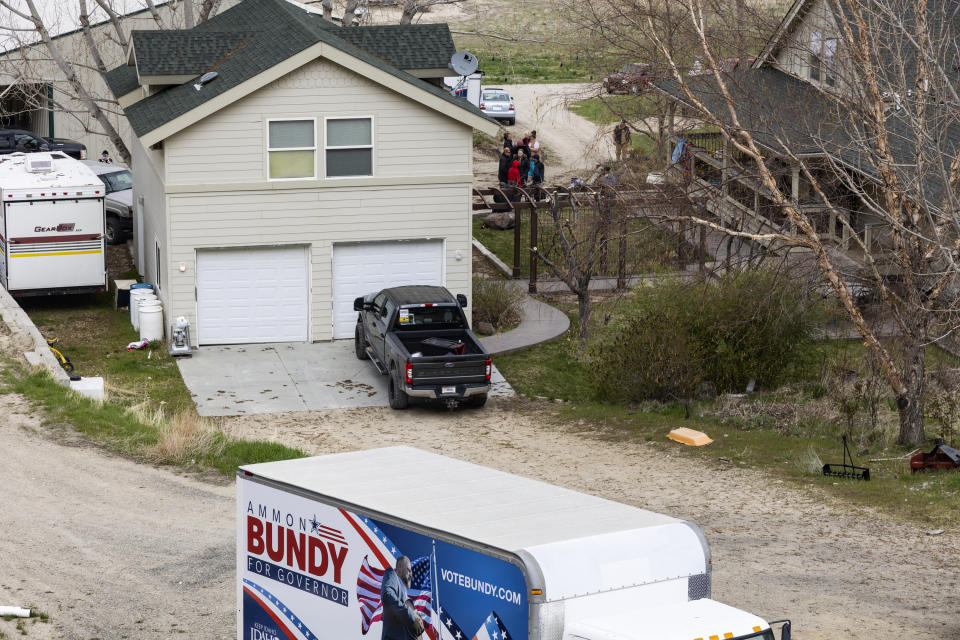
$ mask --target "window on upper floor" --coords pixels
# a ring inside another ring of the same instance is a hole
[[[809,78],[816,82],[822,82],[825,86],[836,87],[837,75],[837,53],[838,39],[833,37],[827,37],[821,32],[813,30],[810,35],[810,42],[808,54],[808,70]]]
[[[316,177],[316,122],[314,118],[305,118],[301,119],[268,119],[268,177],[272,180],[307,179]]]
[[[359,118],[326,118],[325,156],[326,176],[331,177],[373,176],[373,134],[372,117]]]

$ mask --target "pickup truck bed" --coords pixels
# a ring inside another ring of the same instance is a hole
[[[399,410],[406,407],[410,397],[444,401],[451,409],[461,403],[479,406],[484,405],[490,386],[491,361],[488,354],[469,329],[462,308],[465,300],[455,299],[447,290],[440,287],[417,286],[387,289],[355,300],[358,319],[355,340],[356,356],[361,359],[371,358],[381,374],[390,376],[390,406]]]

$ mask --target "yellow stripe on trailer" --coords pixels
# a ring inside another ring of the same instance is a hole
[[[100,250],[89,250],[87,251],[77,251],[55,252],[32,253],[24,254],[11,254],[10,258],[29,257],[56,256],[89,254],[98,254],[103,252]]]

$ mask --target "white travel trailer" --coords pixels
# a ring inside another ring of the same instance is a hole
[[[709,548],[701,530],[693,523],[408,447],[379,449],[242,466],[237,474],[237,639],[268,640],[276,638],[362,640],[381,637],[383,626],[393,625],[392,638],[414,617],[388,595],[396,577],[388,571],[407,557],[410,569],[406,594],[422,623],[421,631],[432,640],[776,640],[769,621],[710,599],[712,566]],[[782,620],[781,640],[789,640],[790,623]]]
[[[92,170],[81,162],[60,153],[16,153],[0,157],[0,281],[13,296],[96,292],[105,290],[107,276],[104,232],[105,218],[105,185]]]

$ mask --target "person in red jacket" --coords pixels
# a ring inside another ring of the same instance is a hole
[[[519,160],[514,160],[511,167],[508,171],[508,183],[512,186],[520,186],[520,178],[521,178],[519,169],[520,165]]]

